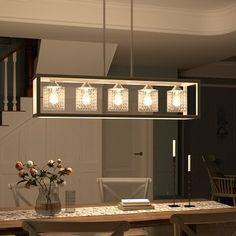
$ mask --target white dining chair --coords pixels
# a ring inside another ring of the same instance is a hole
[[[15,183],[9,183],[8,186],[9,189],[11,190],[13,197],[15,205],[15,207],[19,207],[22,206],[22,202],[23,203],[27,206],[33,206],[33,204],[24,196],[22,192],[23,192],[23,189],[25,189],[24,185],[19,184]]]
[[[45,220],[27,220],[23,221],[22,226],[25,231],[28,231],[30,236],[40,236],[42,232],[47,234],[50,233],[63,233],[60,235],[64,235],[66,233],[73,233],[104,232],[111,232],[110,236],[123,236],[125,231],[126,231],[130,228],[130,224],[129,223],[125,221],[109,222],[87,222],[67,221],[63,221],[63,219],[59,221]]]
[[[96,179],[99,187],[100,197],[102,202],[110,202],[119,201],[124,198],[128,198],[130,199],[135,198],[139,198],[143,199],[147,198],[148,194],[149,187],[151,182],[151,178],[147,177],[148,178],[132,177],[101,177]],[[138,228],[136,229],[130,229],[129,231],[125,232],[125,236],[147,236],[148,234],[147,230],[143,228]],[[102,234],[102,236],[106,235],[107,234]],[[125,192],[123,191],[126,190]]]
[[[235,223],[232,228],[231,230],[232,232],[230,234],[227,234],[229,227],[223,231],[226,233],[223,235],[232,235],[233,231],[233,235],[235,235],[236,233],[236,211],[234,212],[228,212],[208,213],[195,213],[179,214],[175,214],[171,216],[170,221],[173,225],[174,229],[174,236],[179,236],[183,235],[183,231],[187,236],[195,236],[199,235],[196,231],[191,228],[195,225],[204,225],[208,224],[209,225],[213,224],[216,225],[228,223]]]
[[[148,178],[132,177],[100,177],[102,178],[97,178],[97,182],[99,187],[100,197],[102,202],[113,201],[119,201],[123,198],[147,198],[148,194],[149,187],[151,182],[151,178],[147,177]],[[126,189],[126,192],[124,192],[124,189]],[[108,196],[109,194],[110,198]]]
[[[221,201],[222,198],[227,198],[232,199],[232,202],[235,207],[236,205],[236,175],[226,175],[222,173],[220,169],[216,158],[215,155],[206,155],[201,157],[203,158],[202,159],[205,167],[207,171],[210,183],[211,189],[211,199],[214,200]]]

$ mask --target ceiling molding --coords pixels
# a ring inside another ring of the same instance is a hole
[[[142,3],[134,1],[134,8],[144,9],[148,9],[150,10],[154,9],[158,9],[162,11],[169,11],[174,12],[178,11],[181,12],[179,13],[188,11],[191,14],[205,14],[216,13],[218,14],[230,10],[236,6],[236,3],[229,4],[225,7],[218,8],[214,9],[198,9],[194,8],[180,7],[182,2],[178,2],[178,7],[169,7],[158,5],[158,3],[153,4],[145,0],[143,0],[143,2]],[[126,7],[124,8],[130,7],[130,1],[126,0],[128,1],[123,0],[122,2],[117,1],[119,0],[115,0],[113,1],[108,1],[106,2],[106,6],[119,7]],[[80,3],[93,5],[97,5],[101,6],[102,5],[102,1],[98,0],[80,0]],[[50,1],[56,3],[58,3],[58,1],[65,2],[66,4],[71,3],[78,4],[78,0],[40,0],[46,2]],[[28,0],[21,0],[22,1],[30,1]],[[15,0],[15,1],[19,1],[19,0]],[[198,5],[200,4],[198,1]]]
[[[226,8],[214,10],[200,11],[175,8],[161,8],[146,6],[140,4],[135,6],[134,13],[134,31],[173,33],[195,35],[218,35],[225,34],[236,31],[236,4]],[[9,22],[15,23],[14,22],[68,26],[98,28],[102,28],[102,14],[101,1],[93,0],[83,0],[79,1],[71,0],[43,0],[39,1],[19,0],[14,0],[12,1],[7,1],[0,7],[0,23]],[[128,4],[114,3],[109,3],[107,6],[107,28],[114,29],[130,30],[130,9]]]

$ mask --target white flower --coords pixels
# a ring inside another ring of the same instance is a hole
[[[66,175],[70,175],[72,172],[72,168],[68,167],[62,167],[62,163],[61,159],[57,159],[56,161],[52,160],[47,161],[47,165],[40,169],[33,161],[29,160],[24,164],[20,161],[17,161],[15,165],[16,169],[18,170],[18,174],[21,179],[18,183],[24,182],[25,187],[28,188],[32,185],[38,186],[47,185],[49,182],[55,184],[62,186],[66,185],[66,181],[62,178]]]
[[[57,164],[57,168],[61,168],[63,166],[61,164]]]
[[[27,168],[32,168],[34,165],[33,161],[29,160],[29,162],[28,160],[26,164]]]
[[[66,185],[66,181],[64,180],[63,182],[59,183],[59,186],[63,186],[62,187]]]
[[[31,168],[30,171],[31,175],[34,176],[38,174],[38,172],[35,168]]]
[[[47,165],[50,167],[54,167],[53,166],[55,162],[52,160],[49,160]]]

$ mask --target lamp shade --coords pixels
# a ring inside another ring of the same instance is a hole
[[[142,89],[138,90],[138,111],[141,112],[158,112],[158,90],[152,88],[152,86],[148,85],[144,85],[146,86]]]
[[[93,87],[88,83],[82,83],[84,84],[80,87],[77,87],[76,90],[76,110],[79,111],[97,111],[97,89]]]
[[[43,110],[48,111],[61,111],[65,110],[65,88],[56,84],[54,85],[44,86],[43,89]]]
[[[182,90],[180,86],[173,86],[175,87],[171,90],[167,91],[167,112],[183,113],[187,113],[187,91],[183,89]]]
[[[128,96],[129,98],[128,90],[129,89],[125,88],[120,84],[116,84],[113,88],[108,89],[108,111],[115,112],[125,112],[129,110],[129,101]]]

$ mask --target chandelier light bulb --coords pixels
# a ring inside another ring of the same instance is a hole
[[[55,105],[59,103],[59,97],[57,92],[56,89],[52,89],[52,91],[49,96],[49,102],[53,105]]]
[[[144,98],[144,102],[143,100],[144,105],[150,107],[151,106],[153,102],[151,96],[151,94],[149,93],[147,93]]]
[[[108,111],[119,112],[124,112],[128,111],[128,89],[123,87],[122,85],[117,83],[118,84],[115,84],[113,88],[108,89]]]
[[[179,93],[175,93],[173,97],[173,106],[178,107],[180,107],[181,103],[180,93],[179,95]]]
[[[167,112],[177,112],[186,113],[187,111],[187,91],[182,88],[178,85],[175,85],[172,90],[167,91]]]
[[[83,94],[82,101],[83,105],[90,105],[91,103],[91,96],[90,96],[88,91],[85,91],[84,96]]]
[[[48,85],[43,87],[43,110],[48,111],[61,111],[65,110],[65,87],[60,86],[57,82],[50,82],[50,84]]]
[[[122,96],[118,90],[114,98],[114,104],[117,106],[121,106],[123,102]]]
[[[83,83],[81,87],[77,87],[76,90],[76,110],[79,111],[86,111],[84,112],[91,111],[97,111],[97,88],[92,87],[89,83],[85,82],[86,83]]]
[[[158,90],[153,88],[150,84],[146,84],[143,89],[138,90],[138,111],[141,112],[158,112]]]

